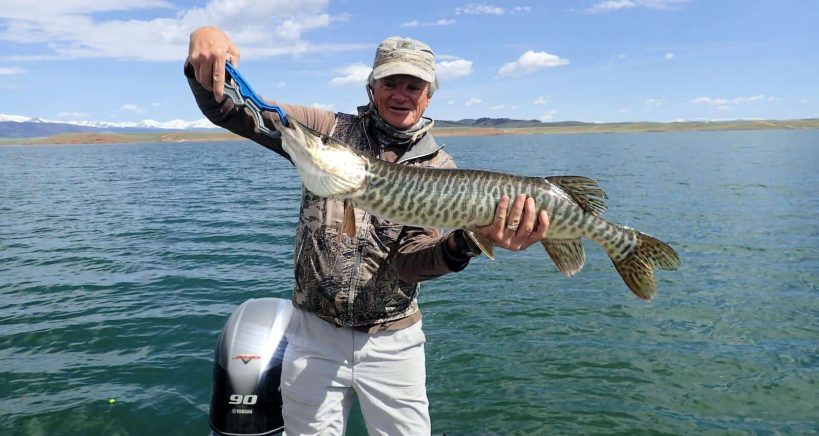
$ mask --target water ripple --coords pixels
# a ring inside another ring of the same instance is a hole
[[[649,232],[671,243],[684,259],[680,272],[658,272],[659,294],[651,304],[633,298],[600,248],[587,242],[587,265],[576,277],[563,278],[540,248],[521,253],[499,252],[497,262],[476,258],[466,271],[422,284],[421,302],[427,339],[427,374],[434,434],[815,434],[819,413],[815,399],[819,369],[819,223],[810,211],[819,210],[814,146],[819,139],[815,131],[799,132],[727,132],[627,135],[538,135],[477,138],[447,138],[448,149],[463,167],[509,171],[508,151],[531,157],[516,172],[537,176],[579,174],[597,178],[609,194],[610,219]],[[0,148],[0,428],[19,434],[50,434],[56,429],[68,434],[206,434],[213,345],[225,318],[242,300],[266,296],[288,297],[292,284],[292,253],[300,190],[297,174],[281,159],[247,142],[232,143]],[[358,416],[354,418],[352,435],[363,430]]]

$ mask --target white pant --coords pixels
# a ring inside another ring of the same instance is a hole
[[[431,431],[425,383],[424,333],[420,322],[404,329],[370,334],[349,328],[339,328],[303,310],[296,309],[286,334],[288,341],[283,363],[281,384],[285,432],[288,436],[305,435],[343,435],[353,400],[357,395],[369,435],[429,435]]]

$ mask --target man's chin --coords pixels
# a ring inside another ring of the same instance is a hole
[[[391,117],[385,120],[389,125],[399,130],[404,130],[412,126],[412,124],[408,122],[406,118],[402,117],[398,118],[399,117]]]

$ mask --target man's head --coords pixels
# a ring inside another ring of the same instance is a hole
[[[438,86],[435,70],[434,53],[427,44],[413,39],[398,37],[389,37],[377,47],[373,68],[368,79],[368,85],[373,94],[373,103],[380,116],[389,124],[398,129],[403,130],[412,126],[420,119],[429,103],[430,98]]]

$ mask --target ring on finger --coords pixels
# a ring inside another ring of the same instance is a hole
[[[518,222],[513,222],[515,221],[511,222],[507,225],[507,230],[513,231],[513,232],[517,231],[519,224]]]

